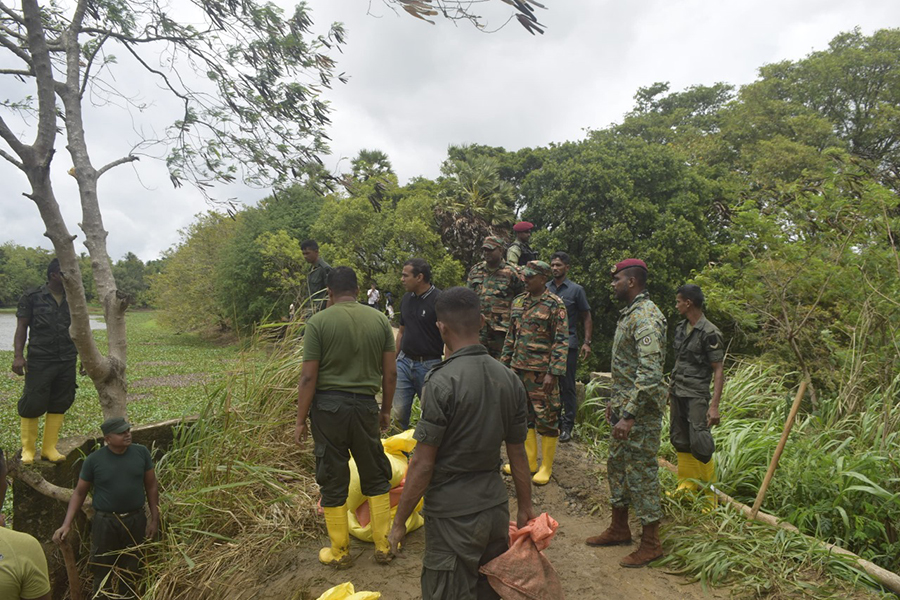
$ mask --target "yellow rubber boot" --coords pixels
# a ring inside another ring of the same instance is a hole
[[[319,553],[319,559],[321,563],[339,568],[344,568],[350,566],[352,559],[349,553],[349,531],[348,516],[346,506],[338,507],[323,507],[327,530],[331,543],[331,547],[322,548]]]
[[[66,457],[58,452],[56,445],[58,441],[60,431],[64,418],[64,414],[54,413],[48,413],[45,417],[45,421],[43,439],[41,450],[41,458],[45,459],[51,462],[58,463],[63,462]]]
[[[538,471],[537,461],[537,439],[536,430],[533,428],[528,428],[526,439],[524,444],[530,472],[534,474]],[[508,463],[503,465],[502,470],[504,474],[511,475],[511,470],[510,465]]]
[[[391,516],[390,493],[386,493],[379,496],[368,498],[371,518],[371,529],[375,546],[375,561],[381,564],[386,564],[390,563],[393,557],[388,540],[388,536],[392,522]]]
[[[35,458],[35,450],[38,433],[39,423],[39,418],[21,418],[21,440],[22,444],[21,459],[22,464],[28,465],[33,463]]]
[[[678,485],[676,489],[676,493],[687,491],[697,491],[698,487],[694,479],[701,479],[700,468],[700,462],[689,452],[677,452],[678,459],[677,470]]]
[[[706,464],[698,462],[699,472],[698,478],[708,486],[704,488],[704,494],[708,509],[714,509],[717,505],[718,498],[716,493],[710,486],[716,482],[715,473],[715,465],[714,460],[712,457]]]
[[[535,485],[546,485],[549,481],[552,473],[552,469],[558,442],[558,437],[541,436],[542,453],[542,457],[540,470],[533,476],[532,480]]]

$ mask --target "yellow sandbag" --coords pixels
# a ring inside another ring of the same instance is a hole
[[[413,436],[414,430],[410,429],[381,441],[392,470],[390,482],[392,489],[398,487],[407,473],[408,460],[404,452],[411,452],[417,443]],[[349,462],[350,476],[350,481],[346,503],[350,532],[355,538],[368,542],[373,542],[370,523],[364,527],[359,524],[356,515],[356,510],[364,503],[368,501],[368,497],[362,494],[358,471],[355,461],[352,457]],[[406,522],[408,533],[420,528],[424,523],[424,519],[421,515],[422,503],[421,501]],[[396,512],[396,506],[393,506],[391,512],[392,519]]]
[[[317,600],[380,600],[382,596],[379,592],[371,592],[367,591],[355,592],[353,584],[349,582],[331,588],[322,594]]]

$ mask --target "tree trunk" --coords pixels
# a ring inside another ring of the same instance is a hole
[[[23,146],[18,151],[32,190],[29,196],[36,204],[46,227],[45,235],[50,239],[60,261],[64,285],[72,319],[70,332],[84,367],[97,389],[104,418],[126,415],[126,390],[125,371],[127,343],[124,314],[129,300],[117,291],[106,246],[107,233],[103,227],[96,190],[98,173],[90,163],[82,124],[80,67],[81,53],[77,37],[85,4],[81,2],[70,27],[62,37],[66,52],[67,72],[65,84],[54,81],[50,53],[43,28],[40,8],[36,0],[23,0],[22,9],[27,29],[39,100],[38,133],[33,147]],[[63,101],[69,152],[73,159],[80,192],[83,217],[81,226],[86,236],[85,244],[91,256],[94,277],[106,319],[109,345],[107,358],[101,354],[93,338],[78,258],[74,245],[75,236],[71,235],[61,215],[50,180],[50,167],[57,135],[57,93]]]

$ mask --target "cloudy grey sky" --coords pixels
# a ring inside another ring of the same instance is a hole
[[[859,26],[867,35],[880,28],[900,26],[900,1],[891,0],[746,0],[737,3],[718,0],[541,0],[549,9],[538,13],[547,30],[543,36],[532,36],[514,22],[489,36],[466,24],[439,20],[435,26],[395,13],[378,0],[308,0],[317,24],[344,22],[349,38],[337,65],[351,80],[326,94],[332,106],[332,157],[325,158],[330,169],[349,170],[349,161],[360,148],[376,148],[387,152],[402,182],[417,175],[436,177],[449,144],[480,143],[514,149],[582,138],[586,128],[601,128],[618,121],[631,107],[636,88],[658,81],[670,81],[673,89],[722,81],[738,85],[752,82],[760,65],[786,59],[800,59],[811,51],[823,49],[836,34]],[[111,257],[118,259],[130,250],[147,261],[178,241],[178,232],[209,207],[194,188],[172,189],[163,162],[145,159],[131,166],[118,167],[100,179],[100,194]],[[157,92],[153,79],[132,69],[117,74],[117,81],[148,107],[142,112],[109,105],[91,111],[87,123],[92,156],[97,166],[128,153],[141,131],[160,130],[173,120],[178,107]],[[0,165],[4,191],[0,201],[0,243],[11,241],[24,245],[50,247],[34,204],[20,194],[28,189],[24,177],[9,165]],[[71,231],[80,235],[77,187],[65,171],[72,165],[61,143],[54,164],[54,187]],[[216,190],[216,196],[252,205],[268,193],[235,186]],[[494,0],[477,6],[495,28],[509,15],[506,4]],[[1,98],[17,98],[27,93],[25,85],[0,79]]]

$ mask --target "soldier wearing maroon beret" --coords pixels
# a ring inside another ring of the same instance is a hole
[[[593,546],[607,546],[632,543],[628,519],[629,507],[640,518],[643,528],[639,549],[620,560],[620,565],[626,567],[642,567],[663,555],[658,533],[662,510],[660,504],[657,457],[667,392],[663,382],[663,365],[666,340],[666,319],[650,299],[646,289],[648,270],[643,260],[628,259],[618,263],[611,269],[613,290],[616,298],[627,305],[620,312],[612,350],[612,391],[606,407],[606,417],[612,428],[607,466],[612,508],[611,526],[599,536],[588,538],[587,544]]]
[[[519,267],[523,267],[529,262],[538,259],[537,253],[528,245],[534,225],[526,221],[520,221],[514,225],[513,230],[516,235],[516,239],[509,247],[507,251],[506,262]]]

